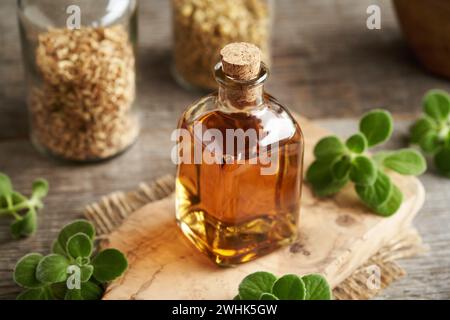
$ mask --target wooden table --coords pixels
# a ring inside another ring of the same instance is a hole
[[[169,160],[171,145],[168,133],[175,127],[178,117],[187,104],[198,98],[199,94],[185,91],[179,88],[170,75],[170,11],[168,1],[148,0],[141,1],[140,16],[141,27],[139,101],[142,110],[143,132],[139,141],[130,152],[110,162],[94,165],[76,166],[54,161],[38,154],[28,141],[28,122],[24,99],[23,78],[14,1],[0,1],[0,131],[0,170],[11,176],[17,189],[29,193],[33,179],[40,177],[48,178],[52,190],[46,201],[46,208],[40,212],[40,229],[35,237],[21,241],[12,241],[9,236],[8,220],[0,219],[0,299],[14,298],[19,290],[12,282],[12,267],[23,254],[33,251],[47,253],[50,245],[62,225],[80,216],[84,206],[98,200],[101,196],[117,190],[131,190],[142,181],[149,181],[175,169]],[[403,136],[407,129],[408,120],[419,113],[421,97],[426,90],[433,88],[450,89],[450,82],[427,74],[416,62],[401,39],[390,2],[386,0],[278,0],[274,43],[274,65],[269,90],[293,110],[305,116],[320,120],[322,124],[344,136],[356,126],[356,121],[352,120],[371,108],[384,106],[396,114],[398,128],[392,147],[404,145]],[[410,275],[387,289],[381,298],[398,299],[409,298],[450,299],[450,181],[429,173],[422,177],[428,192],[427,204],[415,222],[431,249],[427,255],[401,262]],[[382,30],[371,31],[366,28],[367,6],[376,3],[382,7]]]

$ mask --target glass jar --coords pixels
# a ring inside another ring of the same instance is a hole
[[[229,44],[222,52],[225,56],[215,69],[220,91],[209,95],[189,106],[181,118],[177,135],[177,165],[176,198],[177,220],[185,236],[202,252],[220,266],[236,265],[258,258],[294,241],[297,237],[303,174],[304,140],[300,126],[286,108],[265,92],[263,87],[268,77],[268,69],[260,60],[256,47],[249,44]],[[233,57],[245,57],[233,66]],[[253,59],[254,63],[246,64]]]
[[[79,162],[90,162],[103,160],[116,156],[131,146],[138,137],[139,129],[138,115],[135,109],[136,85],[137,0],[18,0],[18,12],[27,85],[27,101],[29,109],[32,141],[39,150],[62,159]]]
[[[173,53],[174,58],[173,73],[178,82],[183,86],[188,88],[211,89],[217,89],[217,83],[214,77],[213,69],[219,58],[219,52],[225,45],[235,42],[248,42],[256,45],[262,50],[264,63],[270,67],[271,59],[271,34],[274,0],[172,0],[173,37],[174,42]]]

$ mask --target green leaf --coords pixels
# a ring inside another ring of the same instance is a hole
[[[103,297],[104,292],[103,288],[91,281],[84,283],[81,284],[81,295],[84,301],[85,300],[99,300]]]
[[[330,161],[335,159],[336,157],[344,155],[347,151],[345,146],[338,137],[334,136],[330,136],[323,139],[319,141],[314,150],[315,157],[319,160],[326,160]]]
[[[377,178],[374,184],[370,186],[355,185],[355,189],[361,200],[370,208],[374,209],[386,203],[390,197],[393,189],[393,185],[390,178],[387,175],[380,171],[378,171]]]
[[[35,289],[28,289],[19,294],[16,299],[19,300],[23,300],[27,301],[38,300],[42,301],[45,300],[52,300],[52,297],[50,293],[47,288],[39,288]]]
[[[65,226],[60,232],[58,237],[58,241],[61,247],[62,248],[67,249],[67,243],[70,238],[76,234],[81,233],[85,234],[93,241],[95,237],[95,229],[93,225],[89,222],[85,220],[77,220]]]
[[[35,180],[32,186],[32,198],[37,199],[41,199],[47,196],[49,188],[48,182],[46,180],[42,179]]]
[[[81,282],[88,282],[91,278],[93,274],[94,268],[92,265],[85,265],[80,267],[81,269]]]
[[[358,185],[369,186],[374,184],[377,178],[377,169],[376,165],[373,160],[365,156],[358,156],[353,159],[352,165],[350,171],[350,178],[354,183]]]
[[[263,293],[270,293],[272,289],[273,285],[277,279],[273,274],[266,272],[257,272],[252,274],[251,274],[244,279],[239,286],[239,295],[241,298],[241,300],[259,300]]]
[[[332,300],[332,294],[331,289],[326,279],[322,275],[316,274],[312,274],[310,275],[306,275],[301,278],[305,285],[306,293],[305,300]]]
[[[278,299],[283,300],[305,300],[306,294],[305,284],[303,282],[297,275],[291,275],[286,275],[278,279],[273,285],[272,292]]]
[[[13,189],[12,184],[10,178],[6,175],[2,173],[0,173],[0,197],[4,197],[6,198],[10,197],[13,192]]]
[[[14,270],[14,281],[20,286],[24,288],[31,289],[41,288],[44,284],[36,278],[36,270],[39,263],[42,260],[43,256],[37,253],[31,253],[21,258],[17,263]]]
[[[358,133],[352,136],[347,140],[346,145],[349,150],[355,153],[360,154],[364,153],[367,150],[368,146],[368,142],[366,138],[363,134]]]
[[[20,220],[17,220],[12,223],[11,224],[10,228],[11,234],[13,238],[18,239],[24,237],[28,237],[32,235],[36,232],[37,226],[37,215],[35,209],[31,208]]]
[[[431,131],[427,133],[420,139],[419,144],[422,149],[425,153],[433,154],[434,153],[440,148],[441,144],[441,142],[438,133]]]
[[[236,295],[233,299],[233,301],[240,301],[241,299],[239,295],[240,294]]]
[[[60,256],[65,256],[67,255],[66,251],[62,248],[58,241],[59,240],[54,240],[52,244],[52,253],[62,255]]]
[[[37,279],[42,282],[51,284],[55,283],[64,282],[67,278],[67,269],[69,266],[69,262],[66,257],[59,255],[55,254],[51,254],[43,258],[40,262],[37,267],[36,274]]]
[[[260,297],[260,299],[258,300],[265,301],[272,301],[281,300],[279,299],[274,295],[270,293],[263,293]]]
[[[427,117],[425,117],[420,119],[412,126],[410,131],[411,135],[411,142],[414,143],[418,144],[422,138],[424,136],[430,132],[435,131],[436,129],[436,125],[434,121]]]
[[[404,149],[394,152],[393,152],[384,158],[383,164],[385,167],[395,171],[403,175],[413,175],[415,176],[423,174],[427,168],[426,160],[424,158],[420,153],[413,149]]]
[[[384,204],[375,208],[374,209],[376,213],[380,215],[385,217],[389,217],[396,213],[400,208],[403,201],[403,195],[401,191],[399,190],[397,186],[393,185],[392,193],[391,194],[387,202]]]
[[[65,298],[64,299],[68,301],[79,301],[83,300],[82,294],[80,289],[68,289],[66,292]]]
[[[339,159],[333,163],[331,170],[334,180],[341,181],[348,179],[349,174],[351,167],[351,158],[348,156],[344,156],[340,159]]]
[[[391,137],[393,130],[393,121],[392,117],[390,113],[384,110],[376,109],[364,115],[360,122],[360,132],[363,133],[367,140],[369,148],[375,146],[385,142]]]
[[[448,120],[450,113],[450,98],[448,94],[444,91],[440,90],[432,90],[426,94],[423,102],[424,106],[424,112],[430,117],[438,122],[442,122]]]
[[[320,197],[326,197],[331,196],[339,192],[348,182],[348,178],[341,180],[337,180],[334,178],[330,168],[332,164],[328,161],[315,161],[309,168],[307,172],[307,180],[312,186],[315,194]]]
[[[107,282],[112,281],[121,276],[126,270],[128,266],[127,260],[123,254],[119,251],[115,249],[106,249],[98,254],[94,259],[92,263],[94,267],[94,276],[99,282],[103,283]]]
[[[82,233],[78,233],[69,238],[69,239],[67,243],[66,252],[68,252],[71,257],[74,258],[83,257],[81,258],[90,257],[93,249],[93,245],[92,241],[86,234]]]
[[[450,178],[450,146],[448,146],[443,148],[438,152],[437,152],[434,158],[434,162],[436,167],[440,173]]]
[[[68,289],[67,287],[67,283],[65,282],[60,282],[62,283],[57,283],[49,285],[52,292],[53,297],[57,300],[64,300]]]

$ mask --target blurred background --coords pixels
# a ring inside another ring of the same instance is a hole
[[[374,107],[386,107],[394,113],[406,115],[419,112],[421,98],[428,89],[435,88],[450,89],[450,82],[430,74],[420,66],[403,39],[396,19],[391,0],[285,0],[276,2],[274,25],[272,77],[268,89],[286,105],[305,116],[315,118],[352,116],[357,117],[364,111]],[[147,112],[181,112],[187,104],[200,95],[182,90],[174,81],[169,71],[171,58],[171,16],[170,1],[148,0],[140,2],[139,88],[141,105]],[[24,97],[23,77],[15,0],[6,0],[0,4],[0,102],[0,139],[27,137],[27,118]],[[378,4],[381,9],[381,30],[368,30],[366,26],[368,5]]]

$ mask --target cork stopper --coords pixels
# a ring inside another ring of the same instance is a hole
[[[220,52],[222,61],[222,65],[224,73],[231,78],[238,80],[248,81],[257,78],[260,72],[261,66],[261,50],[253,44],[240,42],[242,43],[232,43],[224,47]]]
[[[262,57],[261,50],[255,45],[248,43],[231,43],[223,48],[220,53],[222,62],[222,70],[225,75],[236,81],[251,81],[259,78],[261,70],[261,61]],[[262,86],[252,86],[245,83],[237,83],[234,86],[219,90],[219,94],[223,100],[227,101],[236,108],[245,108],[245,107],[257,104],[262,99],[263,91]]]

